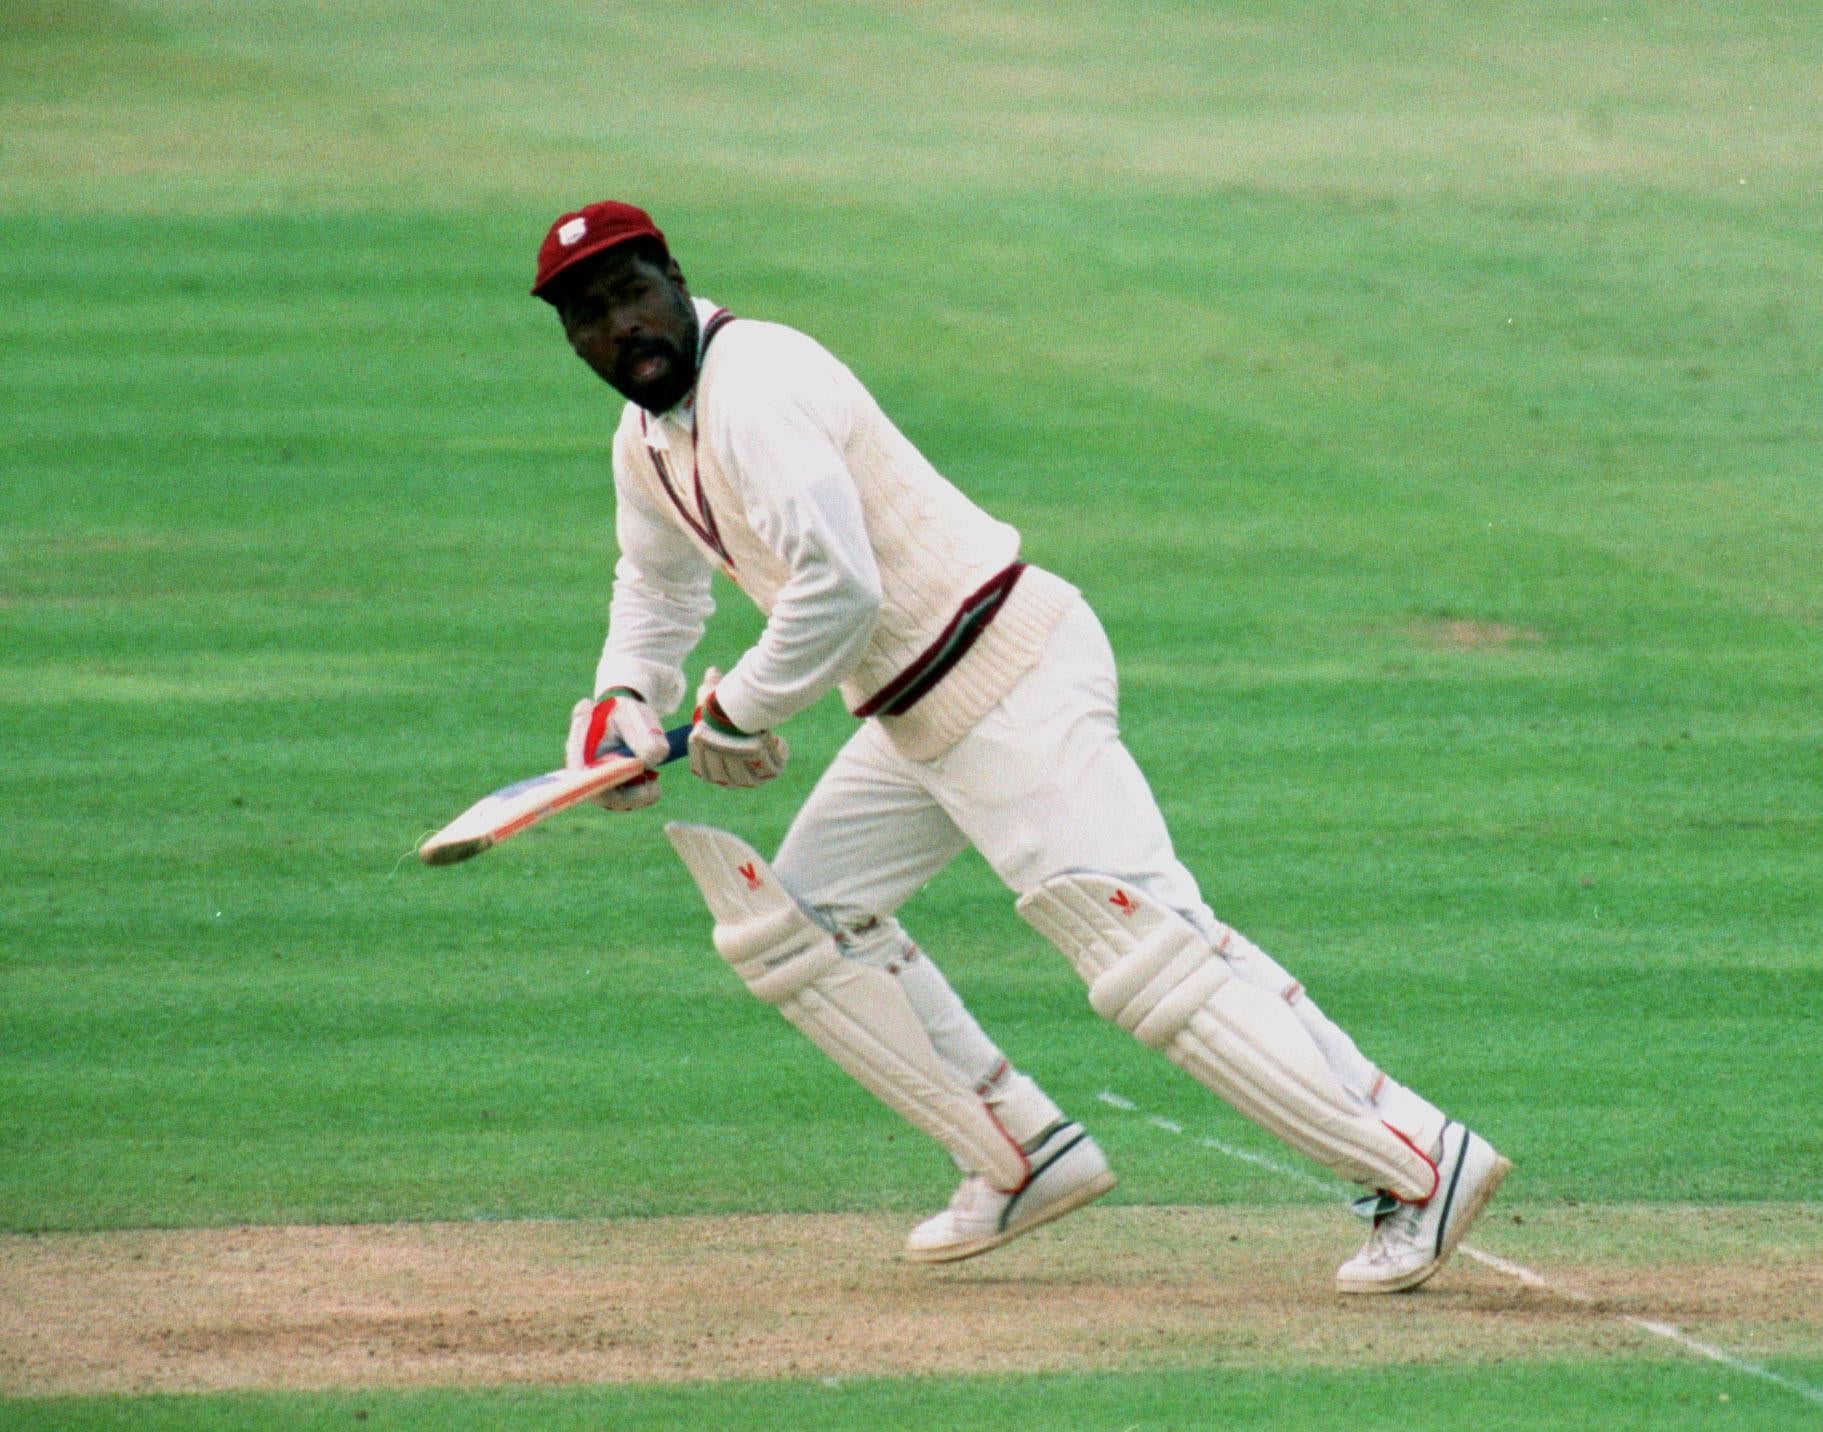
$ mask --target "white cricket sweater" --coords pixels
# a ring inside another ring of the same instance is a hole
[[[912,759],[935,760],[973,727],[1035,663],[1077,590],[1059,576],[1018,563],[1019,533],[985,513],[938,473],[897,429],[854,375],[812,338],[781,325],[745,319],[715,324],[716,306],[697,300],[698,318],[710,340],[693,397],[659,417],[627,404],[613,444],[620,554],[596,692],[623,685],[639,690],[661,712],[675,708],[686,693],[682,667],[711,613],[710,574],[720,566],[768,617],[765,630],[717,687],[728,718],[747,731],[775,727],[838,685],[851,712],[879,720],[896,747]]]

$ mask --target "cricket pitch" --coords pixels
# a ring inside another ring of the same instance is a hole
[[[981,1259],[934,1270],[897,1259],[908,1218],[882,1215],[753,1215],[604,1221],[267,1227],[0,1237],[0,1392],[12,1395],[560,1383],[1223,1366],[1308,1366],[1687,1356],[1629,1320],[1659,1320],[1750,1359],[1816,1355],[1823,1337],[1823,1214],[1815,1206],[1494,1208],[1469,1242],[1541,1273],[1546,1290],[1460,1255],[1422,1292],[1382,1299],[1340,1298],[1329,1279],[1357,1233],[1333,1208],[1095,1208]]]

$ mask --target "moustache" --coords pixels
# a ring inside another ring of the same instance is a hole
[[[674,367],[681,367],[683,355],[676,346],[662,339],[652,339],[636,343],[622,350],[615,367],[623,375],[630,374],[632,368],[646,358],[655,356],[664,358]]]

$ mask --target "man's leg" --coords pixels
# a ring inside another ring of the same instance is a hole
[[[1023,896],[1072,871],[1102,875],[1172,914],[1186,929],[1177,976],[1162,966],[1148,978],[1186,980],[1148,1028],[1155,1035],[1179,1012],[1187,1020],[1158,1041],[1185,1067],[1272,1131],[1343,1174],[1422,1206],[1440,1184],[1439,1159],[1458,1167],[1469,1151],[1462,1131],[1427,1102],[1384,1077],[1275,961],[1215,918],[1175,853],[1149,787],[1117,733],[1113,660],[1094,615],[1083,605],[1061,624],[1043,663],[953,751],[933,764],[932,792],[1010,887]],[[1225,1035],[1209,1049],[1180,1056],[1174,1041],[1202,1000],[1218,1001]],[[1117,978],[1101,991],[1096,1006],[1112,1017],[1127,1008],[1136,1031],[1159,988],[1123,990]],[[1477,1139],[1479,1164],[1491,1170],[1497,1157]],[[1045,933],[1070,938],[1068,920]]]
[[[1330,1070],[1349,1093],[1427,1150],[1433,1147],[1445,1121],[1441,1111],[1379,1070],[1275,959],[1215,916],[1188,870],[1178,859],[1149,784],[1118,735],[1113,657],[1096,618],[1086,605],[1073,613],[1059,633],[1065,652],[1010,697],[964,745],[938,764],[938,798],[947,798],[985,856],[1015,894],[1023,894],[1050,876],[1073,869],[1115,874],[1182,916],[1210,942],[1243,980],[1284,999],[1309,1034]]]
[[[773,865],[782,884],[833,937],[844,957],[893,976],[943,1064],[983,1102],[990,1117],[1025,1157],[1029,1172],[1017,1186],[996,1187],[979,1163],[951,1148],[966,1176],[953,1207],[916,1230],[907,1252],[921,1261],[944,1261],[986,1251],[1104,1192],[1114,1184],[1099,1151],[1030,1077],[1017,1070],[980,1027],[933,961],[911,939],[892,913],[961,852],[966,840],[923,786],[918,768],[893,751],[876,726],[858,730],[831,764],[792,824]]]
[[[1247,937],[1216,920],[1205,904],[1196,912],[1179,911],[1216,947],[1239,977],[1285,1000],[1315,1043],[1332,1073],[1348,1092],[1426,1150],[1432,1150],[1442,1133],[1445,1117],[1434,1105],[1384,1073],[1362,1054],[1351,1037],[1325,1015],[1295,978]]]
[[[782,884],[835,938],[844,955],[895,976],[939,1053],[961,1080],[1007,1107],[996,1110],[1017,1142],[1024,1143],[1059,1116],[1047,1099],[1020,1097],[1037,1086],[1017,1074],[973,1018],[935,964],[911,940],[892,913],[961,852],[966,840],[874,728],[865,726],[852,737],[822,777],[791,826],[773,864]]]

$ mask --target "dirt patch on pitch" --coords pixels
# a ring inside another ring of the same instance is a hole
[[[1462,618],[1429,621],[1407,628],[1411,635],[1425,646],[1448,650],[1497,649],[1543,644],[1545,638],[1544,633],[1536,629],[1497,622]]]
[[[881,1215],[749,1216],[600,1222],[294,1227],[0,1238],[0,1391],[18,1394],[703,1379],[1188,1366],[1448,1362],[1679,1353],[1625,1318],[1665,1319],[1749,1357],[1812,1354],[1823,1344],[1823,1241],[1814,1209],[1765,1211],[1749,1236],[1715,1242],[1708,1213],[1686,1210],[1574,1210],[1488,1224],[1486,1246],[1584,1294],[1581,1299],[1527,1287],[1501,1272],[1460,1257],[1422,1294],[1355,1301],[1331,1293],[1329,1277],[1355,1231],[1334,1209],[1093,1209],[986,1258],[933,1271],[896,1260],[905,1220]]]

